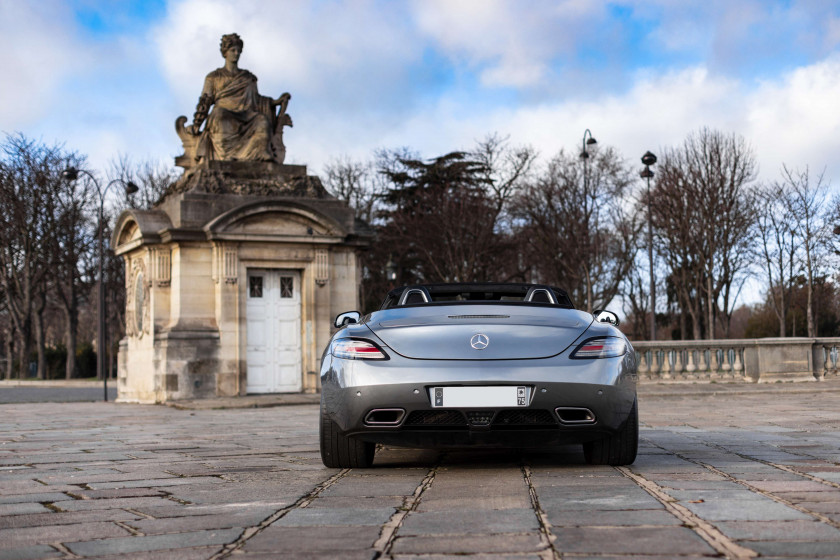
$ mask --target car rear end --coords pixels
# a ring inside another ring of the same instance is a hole
[[[627,339],[614,326],[594,322],[591,314],[552,305],[513,305],[501,303],[396,307],[375,312],[338,333],[323,358],[322,373],[322,408],[344,436],[370,442],[416,447],[481,446],[532,447],[597,441],[619,433],[635,410],[636,363],[634,354]]]

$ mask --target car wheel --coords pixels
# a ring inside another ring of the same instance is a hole
[[[587,463],[594,465],[609,465],[616,466],[632,464],[636,458],[638,445],[638,423],[637,404],[635,400],[630,413],[621,429],[615,434],[602,439],[583,444],[584,455]]]
[[[320,452],[323,464],[330,468],[365,468],[372,466],[375,450],[375,443],[366,442],[342,435],[336,423],[329,418],[322,406],[320,417]]]

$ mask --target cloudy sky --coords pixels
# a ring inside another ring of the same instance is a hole
[[[428,157],[473,145],[476,140],[496,131],[517,144],[531,144],[547,157],[561,148],[577,149],[587,127],[601,144],[614,145],[633,163],[645,152],[680,143],[688,133],[705,126],[743,135],[757,153],[762,179],[776,179],[781,164],[823,170],[836,188],[840,181],[840,5],[839,1],[707,0],[645,0],[622,2],[587,0],[411,0],[213,1],[204,0],[106,1],[0,0],[0,132],[18,131],[47,142],[60,142],[91,157],[91,166],[101,169],[118,153],[166,161],[181,153],[173,122],[178,115],[192,116],[206,73],[222,64],[218,46],[221,34],[238,31],[246,45],[239,65],[257,74],[263,95],[293,94],[289,110],[296,125],[285,134],[289,163],[308,164],[315,174],[335,156],[366,158],[377,148],[409,147]]]

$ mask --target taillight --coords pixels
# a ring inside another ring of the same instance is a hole
[[[597,337],[588,339],[579,345],[570,355],[570,359],[591,359],[617,357],[624,355],[626,351],[626,343],[623,338],[613,337]]]
[[[338,339],[332,342],[331,351],[332,355],[339,358],[352,359],[383,360],[389,358],[378,346],[371,342],[363,340],[351,339]]]

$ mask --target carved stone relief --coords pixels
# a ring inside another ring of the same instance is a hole
[[[141,257],[131,259],[130,273],[126,275],[127,280],[126,301],[126,335],[140,338],[150,332],[150,293],[151,281],[148,276],[145,258]]]
[[[238,280],[238,265],[239,265],[237,244],[217,242],[213,244],[212,267],[212,277],[215,283],[222,281],[227,284],[236,284]]]

